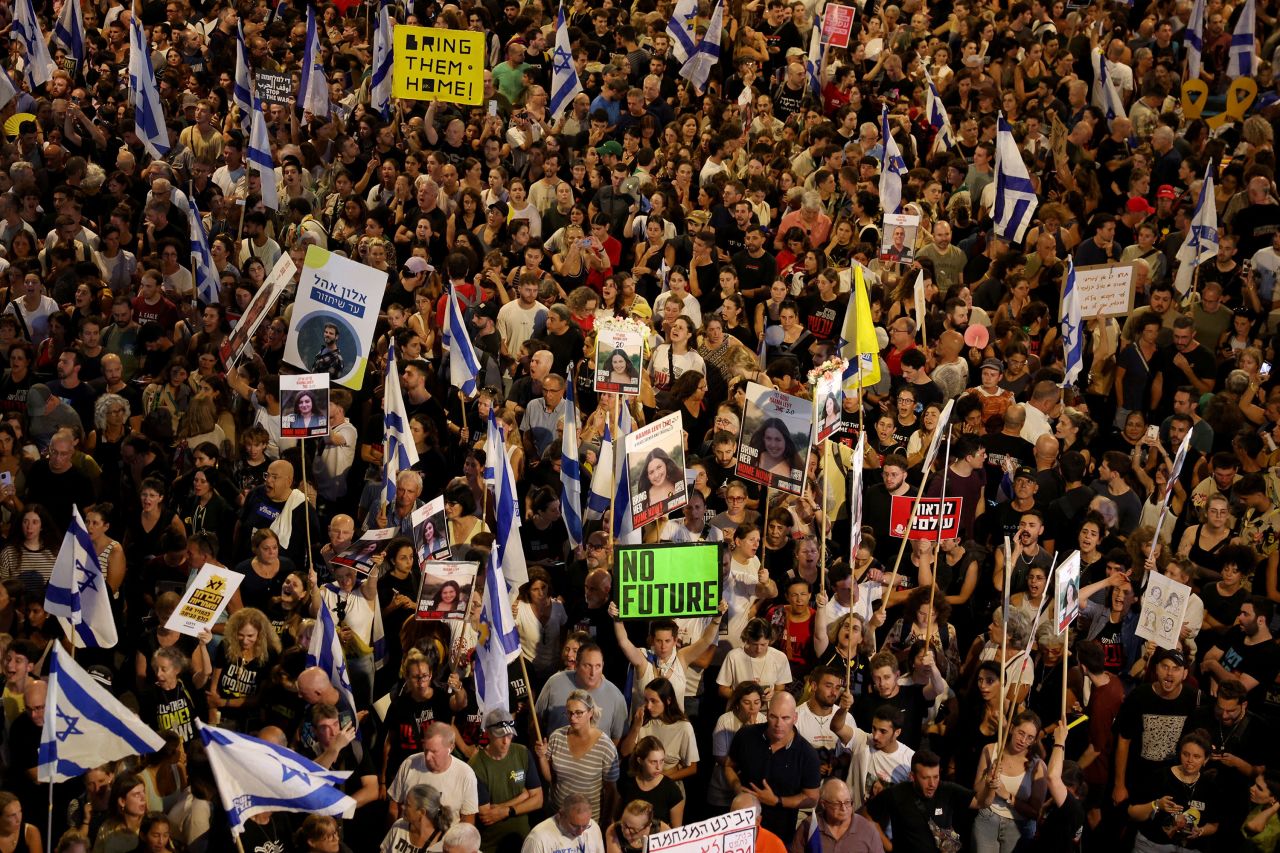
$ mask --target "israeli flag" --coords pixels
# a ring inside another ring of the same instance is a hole
[[[670,37],[673,57],[683,65],[695,52],[697,48],[694,36],[698,5],[697,0],[678,0],[670,20],[667,25],[666,31]]]
[[[995,164],[996,195],[993,219],[997,235],[1016,244],[1020,244],[1030,226],[1039,201],[1020,151],[1013,137],[1011,128],[1001,113],[998,117]]]
[[[261,103],[255,91],[252,96],[251,119],[251,127],[247,155],[248,163],[258,172],[261,182],[261,194],[264,205],[273,210],[279,210],[280,203],[277,176],[264,114]]]
[[[216,304],[219,300],[220,288],[219,278],[212,259],[208,237],[200,212],[192,194],[188,193],[186,197],[190,227],[190,237],[192,252],[192,264],[196,287],[197,299],[206,305]]]
[[[374,34],[373,65],[370,93],[371,99],[371,107],[382,116],[384,120],[389,120],[391,112],[390,107],[393,77],[392,72],[393,60],[392,23],[389,3],[383,2],[379,6],[376,30]]]
[[[322,601],[310,642],[306,657],[306,667],[318,667],[328,675],[331,683],[347,703],[352,715],[358,711],[345,661],[345,656],[337,633],[333,615],[328,606]]]
[[[557,118],[569,107],[576,96],[584,90],[573,63],[571,43],[563,5],[561,2],[557,15],[553,56],[553,77],[549,111],[553,121]]]
[[[45,609],[47,613],[67,619],[77,647],[113,648],[118,640],[106,578],[78,508],[73,505],[73,514],[46,588]]]
[[[59,643],[55,643],[48,684],[43,727],[38,752],[37,780],[44,783],[63,782],[79,777],[92,768],[130,756],[152,753],[164,747],[164,740],[89,675]]]
[[[814,22],[811,32],[808,56],[806,60],[806,69],[812,87],[816,96],[820,98],[822,93],[822,68],[825,51],[825,45],[822,41],[821,16],[815,15]]]
[[[129,67],[130,101],[135,109],[135,130],[145,149],[155,159],[159,159],[169,152],[168,133],[148,48],[139,17],[133,15],[130,24],[130,44]],[[20,0],[19,6],[29,5],[30,0]]]
[[[574,396],[574,375],[571,367],[566,378],[566,407],[562,437],[562,452],[560,478],[562,488],[561,497],[562,514],[571,546],[575,549],[580,547],[584,541],[581,506],[582,479],[579,456],[577,413]]]
[[[54,27],[54,36],[75,58],[78,63],[84,60],[85,52],[85,28],[80,0],[65,0],[62,9]]]
[[[1202,59],[1206,5],[1206,0],[1195,0],[1192,9],[1188,25],[1184,30],[1184,40],[1187,56],[1187,65],[1188,79],[1194,80],[1199,78],[1202,64]]]
[[[39,26],[31,0],[15,0],[12,6],[13,18],[10,38],[19,40],[25,48],[26,75],[33,89],[50,81],[54,66],[45,37]]]
[[[884,150],[884,159],[882,163],[879,187],[881,205],[884,212],[896,214],[901,212],[902,189],[907,169],[898,147],[891,134],[888,118],[887,105],[882,106],[881,131]]]
[[[1067,273],[1064,286],[1060,314],[1061,318],[1065,360],[1065,372],[1063,388],[1074,384],[1082,371],[1084,350],[1082,321],[1079,295],[1076,285],[1076,274],[1072,258],[1069,255]]]
[[[508,710],[509,687],[508,666],[520,656],[520,640],[512,612],[507,581],[500,566],[500,558],[496,548],[491,550],[485,562],[484,598],[480,618],[487,631],[482,631],[483,641],[477,643],[474,658],[474,673],[477,703],[482,715],[493,709]]]
[[[691,82],[698,92],[705,92],[712,70],[720,61],[723,20],[723,3],[717,3],[706,33],[693,52],[681,67],[679,74]]]
[[[600,450],[592,476],[586,510],[586,519],[591,520],[601,519],[609,509],[610,496],[614,467],[614,445],[611,432],[611,425],[606,421]]]
[[[331,771],[288,749],[251,736],[196,722],[233,835],[243,834],[245,822],[255,815],[267,812],[297,812],[347,818],[353,817],[356,802],[336,787],[346,782],[350,771]]]
[[[1239,77],[1251,77],[1259,70],[1255,53],[1256,41],[1256,19],[1255,0],[1247,0],[1231,37],[1228,65],[1225,73],[1230,80]]]
[[[468,399],[475,396],[477,389],[477,379],[481,371],[481,366],[467,331],[465,321],[459,301],[451,286],[446,285],[446,316],[442,335],[445,348],[449,354],[450,384],[461,390]]]
[[[618,427],[618,434],[621,440],[615,448],[615,458],[617,489],[615,495],[615,510],[612,524],[614,540],[621,544],[640,544],[642,531],[635,528],[633,518],[629,472],[625,447],[625,439],[621,439],[634,431],[634,425],[630,409],[625,403],[619,408]]]
[[[1195,269],[1215,257],[1219,248],[1219,237],[1213,178],[1213,163],[1206,167],[1205,175],[1187,235],[1175,256],[1179,263],[1174,283],[1179,295],[1185,295],[1192,287]]]
[[[819,827],[819,816],[815,813],[809,817],[809,831],[806,837],[804,848],[804,853],[822,853],[823,850],[822,837]]]
[[[17,92],[14,86],[8,70],[0,68],[0,107],[1,109],[17,96]]]
[[[853,455],[850,479],[851,488],[849,506],[849,510],[851,529],[851,540],[849,554],[849,566],[856,565],[857,552],[860,546],[862,535],[861,531],[863,514],[863,471],[865,460],[865,434],[860,433]]]
[[[390,342],[388,350],[383,399],[384,419],[383,475],[385,500],[388,506],[394,505],[396,494],[396,477],[399,472],[415,465],[419,459],[415,444],[409,431],[407,413],[402,393],[395,355],[394,342]]]
[[[240,113],[242,131],[247,139],[251,135],[251,118],[253,110],[252,101],[252,84],[247,47],[242,26],[238,21],[237,25],[236,62],[233,90],[233,99]]]
[[[505,447],[495,414],[491,408],[486,439],[486,459],[492,466],[493,479],[489,484],[494,490],[496,526],[494,548],[503,574],[510,588],[517,588],[528,581],[528,573],[519,532],[520,524],[520,504],[517,496],[515,479],[505,452]]]
[[[1117,85],[1108,68],[1108,61],[1100,48],[1094,47],[1091,52],[1094,77],[1091,103],[1103,112],[1105,119],[1109,122],[1119,116],[1126,115],[1124,105]]]
[[[297,102],[299,107],[317,117],[328,117],[330,110],[327,79],[323,67],[318,36],[315,6],[308,3],[306,37]]]
[[[955,147],[955,139],[950,123],[949,116],[934,82],[926,69],[925,76],[927,84],[926,101],[926,112],[930,126],[934,129],[935,135],[931,151],[935,151],[940,148],[945,151],[949,151]]]

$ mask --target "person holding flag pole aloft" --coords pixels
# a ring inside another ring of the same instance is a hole
[[[930,592],[924,641],[931,651],[932,634],[935,628],[934,611],[934,602],[938,581],[937,569],[941,550],[940,546],[943,536],[944,522],[948,515],[946,507],[947,499],[947,483],[950,470],[950,459],[952,440],[952,429],[949,423],[946,428],[946,448],[944,454],[944,463],[941,474],[941,486],[936,513],[937,522],[935,546],[932,558]],[[925,469],[921,475],[927,478],[928,473]]]

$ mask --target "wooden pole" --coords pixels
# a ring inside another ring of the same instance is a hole
[[[306,552],[308,575],[315,570],[312,552],[312,540],[310,522],[310,501],[307,494],[308,488],[306,474],[306,453],[305,444],[306,438],[302,436],[299,440],[302,490],[304,497],[304,515],[307,547]]]
[[[1062,691],[1060,720],[1066,721],[1068,687],[1069,665],[1069,635],[1070,627],[1069,625],[1064,629],[1063,636],[1063,641],[1062,664],[1063,668]]]
[[[828,530],[826,522],[827,513],[829,469],[827,447],[825,442],[818,446],[822,454],[821,458],[822,464],[822,498],[820,522],[822,526],[820,533],[821,537],[820,546],[820,591],[825,593],[825,587],[827,560],[827,548]]]
[[[529,712],[533,723],[535,734],[535,742],[543,740],[538,719],[536,714],[534,690],[530,679],[527,670],[526,662],[522,652],[519,657],[522,673],[528,693],[528,700]]]
[[[620,461],[625,459],[619,455],[623,452],[623,443],[622,438],[618,433],[620,394],[615,394],[611,405],[611,429],[613,449],[613,457],[611,461],[609,505],[610,506],[608,528],[606,532],[612,551],[612,547],[614,539],[613,534],[616,524],[615,518],[617,485],[617,472]]]
[[[907,527],[904,534],[885,593],[882,598],[879,612],[886,610],[893,590],[896,586],[901,561],[904,555],[909,540],[909,535],[918,514],[920,502],[928,480],[928,472],[922,472],[922,478],[912,508]]]
[[[1006,555],[1003,580],[1001,616],[1002,632],[1000,663],[1000,697],[997,739],[997,752],[1003,742],[1004,730],[1005,704],[1007,700],[1007,671],[1006,667],[1008,611],[1010,594],[1009,589],[1011,581],[1012,555],[1010,539],[1006,535],[1005,542]]]
[[[932,581],[930,585],[930,596],[925,635],[926,649],[929,648],[930,639],[934,626],[934,598],[938,583],[938,570],[943,521],[945,514],[946,493],[951,445],[951,431],[948,424],[948,430],[947,434],[938,511],[938,523],[937,536],[935,542],[935,552],[933,556]]]

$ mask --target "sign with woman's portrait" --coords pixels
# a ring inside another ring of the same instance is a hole
[[[813,443],[815,446],[828,439],[841,429],[843,408],[843,374],[839,371],[832,371],[817,378],[814,387],[814,408],[815,414]]]
[[[445,497],[441,495],[413,511],[411,517],[415,548],[420,568],[428,561],[449,555],[450,549],[445,511]]]
[[[643,360],[644,335],[640,330],[630,325],[615,323],[605,323],[597,327],[594,390],[598,392],[615,393],[632,396],[640,394],[640,379]]]
[[[632,507],[633,523],[636,528],[684,507],[688,503],[681,413],[675,412],[628,434],[625,440]]]
[[[1080,575],[1081,565],[1079,552],[1075,551],[1056,567],[1055,623],[1059,634],[1066,630],[1079,614],[1080,608]]]
[[[329,405],[329,374],[317,374],[280,375],[280,401],[281,435],[286,438],[310,438],[327,436],[329,429],[328,421]]]
[[[441,560],[429,562],[423,569],[423,578],[420,590],[417,620],[463,620],[467,612],[468,602],[475,586],[479,564],[475,562]]]
[[[739,477],[796,495],[802,494],[806,473],[813,409],[813,402],[751,382],[746,385],[746,403],[739,439],[737,473]]]

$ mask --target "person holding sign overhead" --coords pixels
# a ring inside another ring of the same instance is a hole
[[[721,598],[718,613],[708,621],[705,628],[695,642],[683,648],[678,644],[679,626],[674,619],[658,619],[650,622],[649,647],[647,651],[637,648],[630,640],[624,624],[619,618],[617,603],[609,603],[609,614],[614,621],[615,632],[621,651],[637,673],[634,681],[637,704],[643,701],[643,692],[650,682],[660,677],[669,681],[674,689],[678,707],[684,709],[687,680],[687,669],[715,643],[728,606],[725,600]]]

